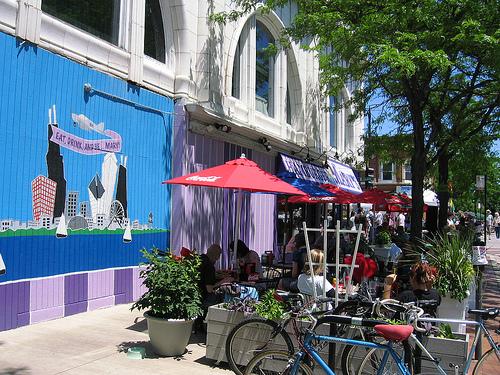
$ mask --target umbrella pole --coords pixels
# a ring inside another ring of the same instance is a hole
[[[288,196],[286,196],[285,201],[285,212],[284,235],[282,253],[282,260],[281,258],[282,266],[282,276],[284,276],[285,270],[285,269],[286,247],[287,243],[289,227],[288,222],[289,218],[290,214],[289,216]]]
[[[233,262],[234,266],[238,274],[239,274],[239,268],[237,265],[237,251],[238,241],[240,238],[240,225],[241,219],[242,197],[242,190],[238,188],[237,193],[237,201],[236,214],[235,227],[236,225],[235,232],[234,249]]]

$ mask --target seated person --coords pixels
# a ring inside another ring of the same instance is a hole
[[[300,274],[297,281],[297,286],[300,292],[307,295],[314,295],[313,288],[315,287],[317,296],[323,296],[323,282],[325,282],[326,297],[334,297],[335,291],[333,287],[329,281],[325,279],[325,276],[321,274],[323,270],[323,261],[324,255],[322,250],[314,249],[310,251],[313,265],[313,269],[311,270],[308,262],[305,263],[303,273]]]
[[[295,235],[294,240],[294,245],[295,249],[292,255],[292,268],[291,277],[285,277],[280,280],[278,287],[278,289],[291,291],[294,292],[298,292],[297,285],[297,279],[303,270],[304,264],[306,257],[307,252],[304,233],[301,232]]]
[[[433,289],[432,285],[436,278],[434,269],[427,263],[418,262],[411,267],[410,274],[410,282],[412,289],[401,292],[394,298],[404,303],[415,302],[417,306],[421,307],[425,313],[435,316],[437,308],[440,304],[441,298],[437,290]],[[396,280],[397,276],[394,274],[386,276],[385,281],[383,299],[391,298],[391,294],[392,286]]]
[[[238,264],[240,268],[240,281],[244,281],[248,280],[249,273],[252,273],[247,265],[254,265],[254,272],[262,276],[262,268],[260,258],[258,254],[254,250],[250,250],[247,246],[242,240],[238,240],[237,245],[237,258]],[[229,245],[230,249],[234,251],[234,240]]]
[[[200,288],[203,304],[205,311],[209,306],[218,303],[214,290],[223,283],[233,282],[233,278],[226,278],[217,282],[216,277],[215,264],[220,257],[221,253],[221,247],[217,244],[212,244],[207,250],[206,254],[201,255],[200,275],[200,279],[198,283]]]

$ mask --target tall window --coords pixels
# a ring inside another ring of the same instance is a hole
[[[411,164],[407,163],[403,166],[404,180],[410,180],[412,179],[412,175]]]
[[[274,78],[274,57],[273,48],[268,48],[274,44],[274,39],[269,31],[261,22],[257,21],[256,24],[256,84],[255,88],[256,110],[265,114],[274,118],[273,88]]]
[[[292,112],[290,98],[290,94],[288,85],[287,84],[286,97],[286,122],[287,124],[291,124],[292,120]]]
[[[336,97],[334,96],[330,96],[329,99],[329,108],[330,106],[329,113],[329,141],[330,147],[337,147],[336,136],[336,113],[335,109]]]
[[[80,29],[96,36],[113,44],[118,45],[119,29],[120,0],[42,0],[42,11],[60,19]]]
[[[236,98],[240,99],[240,82],[241,78],[240,74],[241,74],[240,70],[241,54],[241,47],[242,41],[240,36],[237,46],[234,59],[232,77],[232,90],[231,95]]]
[[[381,173],[381,179],[385,181],[392,181],[393,179],[393,163],[384,163],[382,164]]]
[[[144,43],[144,51],[145,55],[149,56],[161,62],[165,63],[165,38],[161,8],[160,7],[159,0],[146,0],[145,7],[145,20]]]

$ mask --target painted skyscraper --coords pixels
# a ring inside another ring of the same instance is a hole
[[[78,211],[77,212],[78,206],[79,192],[77,191],[70,191],[67,198],[66,203],[66,217],[69,219],[77,215]]]
[[[34,220],[37,221],[43,216],[47,216],[52,218],[54,214],[54,208],[56,193],[56,183],[50,179],[44,176],[40,175],[35,178],[32,182],[32,195],[33,217]]]
[[[100,211],[102,211],[102,202],[103,202],[102,198],[104,194],[104,188],[97,173],[90,183],[88,187],[89,197],[90,202],[92,219],[93,219],[93,223],[97,223],[97,216]]]
[[[52,123],[51,109],[49,109],[48,141],[48,150],[46,156],[47,167],[48,173],[48,177],[57,184],[56,187],[55,201],[53,214],[53,218],[60,217],[63,213],[65,208],[66,190],[66,181],[64,177],[64,171],[63,158],[60,152],[60,146],[50,140],[53,135],[51,125],[57,127],[57,122],[55,106],[53,106],[54,122]]]
[[[104,193],[102,197],[102,205],[98,205],[99,214],[103,214],[106,218],[109,216],[111,204],[114,199],[114,194],[117,175],[118,170],[117,159],[114,153],[107,153],[104,158],[102,166],[102,184],[104,188]]]
[[[127,171],[126,166],[127,160],[127,156],[121,156],[121,160],[118,172],[118,179],[116,193],[116,200],[120,202],[123,208],[125,217],[128,217],[127,206]]]

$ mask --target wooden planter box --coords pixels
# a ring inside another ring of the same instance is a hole
[[[424,347],[436,358],[440,360],[440,365],[448,374],[452,375],[456,374],[454,368],[449,366],[459,366],[459,374],[464,374],[463,370],[466,360],[468,352],[468,347],[469,335],[465,334],[453,333],[457,339],[451,339],[432,337],[424,337],[423,342]],[[427,374],[440,374],[435,367],[430,361],[422,360],[421,365],[421,372]]]
[[[226,338],[234,326],[243,320],[251,317],[246,316],[242,313],[228,310],[219,305],[209,307],[206,319],[207,323],[206,357],[219,362],[227,362],[225,352]],[[252,358],[252,354],[247,353],[240,358],[236,358],[236,363],[247,362]],[[299,347],[294,335],[293,329],[290,324],[287,330],[294,344],[295,348]],[[320,334],[329,335],[329,325],[322,325],[316,331]],[[319,353],[325,361],[328,361],[328,345],[325,345]],[[340,369],[340,355],[342,351],[342,345],[336,344],[337,364]],[[286,350],[285,346],[281,347],[273,347],[273,349],[279,349]],[[258,332],[253,337],[259,338]]]
[[[206,358],[218,361],[227,362],[225,352],[226,338],[234,326],[243,320],[250,318],[242,313],[228,310],[219,305],[209,307],[206,319],[207,327]],[[425,346],[433,356],[441,359],[440,364],[448,374],[454,375],[454,369],[449,367],[450,364],[457,365],[460,367],[459,374],[463,374],[463,367],[466,359],[468,346],[468,335],[454,334],[461,339],[456,340],[430,337],[425,337],[423,342]],[[439,374],[433,364],[428,361],[423,360],[421,364],[422,373],[429,374]],[[341,371],[341,356],[344,345],[336,344],[336,372]],[[325,335],[329,334],[329,325],[321,325],[316,331],[320,334]],[[323,359],[328,363],[328,345],[325,345],[320,352]],[[296,341],[290,325],[288,331],[296,349],[298,345]],[[248,362],[253,355],[249,354],[235,360],[239,363],[244,360]],[[355,333],[356,329],[351,329],[347,336],[353,337]],[[322,373],[322,370],[316,365],[315,373]],[[363,358],[355,358],[355,362],[360,364]],[[259,337],[257,331],[255,336]],[[280,349],[287,350],[284,347]]]

